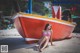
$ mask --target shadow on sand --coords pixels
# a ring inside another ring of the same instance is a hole
[[[36,44],[29,44],[25,43],[25,42],[24,38],[6,38],[1,40],[0,41],[0,45],[8,45],[9,49],[9,50],[13,50],[22,48],[29,49],[34,49],[32,50],[38,51]],[[60,41],[62,40],[58,40],[56,41]],[[66,40],[68,39],[63,39]],[[55,43],[55,40],[54,41]]]
[[[28,49],[32,49],[36,51],[37,51],[37,47],[36,44],[29,44],[25,43],[24,38],[7,38],[0,40],[0,45],[8,45],[9,50],[13,50],[23,48]]]

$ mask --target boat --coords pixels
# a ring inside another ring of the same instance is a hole
[[[67,38],[71,38],[72,37],[71,33],[72,33],[76,25],[71,22],[66,21],[54,18],[49,18],[45,16],[38,15],[34,14],[30,14],[24,13],[20,12],[22,13],[17,13],[14,17],[13,15],[14,20],[14,24],[16,28],[22,37],[25,39],[26,43],[30,43],[29,44],[37,42],[42,36],[42,31],[47,23],[50,23],[52,26],[53,33],[52,38],[54,40],[61,40]]]
[[[61,19],[61,6],[52,6],[52,18],[46,17],[48,16],[43,16],[35,14],[32,14],[32,0],[28,0],[28,9],[29,9],[26,13],[22,12],[20,12],[16,14],[13,16],[14,20],[14,25],[15,27],[18,31],[21,36],[25,39],[26,43],[30,43],[28,44],[33,43],[34,43],[38,41],[42,36],[42,31],[43,31],[46,24],[48,23],[52,25],[53,34],[52,37],[53,40],[61,40],[67,38],[71,38],[72,37],[71,33],[72,33],[76,25],[71,22],[66,21],[62,20]]]

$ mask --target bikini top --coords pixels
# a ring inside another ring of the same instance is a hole
[[[43,36],[51,36],[51,30],[47,31],[43,31]]]

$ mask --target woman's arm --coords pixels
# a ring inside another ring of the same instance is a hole
[[[50,40],[52,46],[53,44],[52,43],[52,39],[53,31],[51,29],[51,33]]]

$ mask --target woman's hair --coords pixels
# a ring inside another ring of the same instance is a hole
[[[44,30],[48,29],[46,28],[51,24],[47,23],[49,24],[46,24]],[[52,26],[51,27],[52,29]],[[50,30],[51,30],[51,29],[50,28]]]

